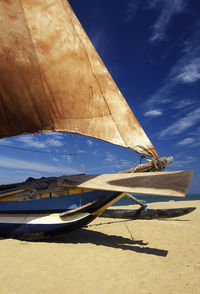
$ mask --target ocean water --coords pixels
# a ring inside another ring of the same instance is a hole
[[[159,202],[169,202],[170,200],[173,201],[189,201],[200,200],[200,194],[187,194],[185,198],[173,197],[160,196],[138,195],[134,195],[138,200],[142,200],[146,201],[147,205],[148,203]],[[134,202],[129,199],[125,197],[121,199],[120,200],[113,204],[113,206],[123,206],[134,205]]]

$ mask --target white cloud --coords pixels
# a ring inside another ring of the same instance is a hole
[[[200,41],[199,43],[200,35],[200,23],[195,30],[194,35],[189,38],[184,42],[182,51],[182,55],[176,63],[171,69],[167,77],[163,82],[164,85],[155,92],[151,96],[146,103],[146,107],[152,107],[150,108],[159,107],[159,105],[167,104],[174,100],[173,93],[174,88],[178,85],[192,84],[200,80]],[[179,108],[181,108],[193,103],[192,99],[185,99],[182,103],[182,96],[178,99],[180,100]],[[171,102],[170,108],[175,108]],[[176,96],[176,101],[178,98]]]
[[[173,87],[175,83],[171,81],[170,82],[168,78],[165,82],[165,85],[159,89],[152,95],[150,97],[146,102],[145,104],[146,107],[150,107],[153,108],[161,105],[165,105],[170,103],[172,99],[170,94],[171,90]]]
[[[55,139],[60,140],[64,138],[65,136],[63,133],[59,132],[45,132],[47,133],[43,133],[41,134],[48,136],[46,137],[50,136],[49,137],[53,136],[54,138]]]
[[[197,101],[193,99],[182,99],[182,100],[175,102],[172,107],[174,109],[181,109],[187,107],[196,103],[197,103]]]
[[[58,136],[54,138],[51,138],[53,137],[44,140],[40,140],[33,135],[24,135],[16,138],[16,140],[24,144],[25,146],[40,149],[44,149],[50,147],[58,147],[63,146],[63,143],[61,142],[62,136]]]
[[[96,151],[92,151],[92,153],[94,156],[98,156],[99,154],[98,150],[94,150]]]
[[[116,157],[113,153],[109,152],[106,152],[106,154],[105,161],[108,162],[115,162],[116,161]]]
[[[173,165],[174,166],[170,166],[174,168],[179,168],[184,167],[190,164],[191,164],[197,160],[196,158],[192,156],[187,156],[189,157],[185,157],[184,160],[174,160]]]
[[[109,38],[106,31],[105,32],[105,28],[101,26],[100,28],[97,24],[97,26],[94,25],[91,30],[89,34],[90,35],[90,39],[93,45],[101,56],[103,60],[106,54],[107,55],[108,54],[107,49],[106,43],[107,45],[109,42]]]
[[[65,158],[70,165],[73,161],[73,157],[69,155],[65,155],[67,156],[63,156],[64,161],[65,160]]]
[[[184,117],[183,117],[164,130],[161,132],[160,137],[169,136],[179,134],[183,132],[190,127],[194,125],[200,121],[200,108],[197,108],[189,113]]]
[[[197,127],[194,131],[189,134],[188,135],[190,136],[177,143],[179,146],[183,146],[188,148],[192,148],[199,147],[200,145],[200,127]]]
[[[178,145],[186,147],[191,148],[199,147],[200,145],[200,138],[196,136],[197,137],[192,138],[191,136],[191,138],[187,138],[179,142]]]
[[[44,142],[46,145],[47,146],[51,147],[51,146],[55,147],[59,147],[64,145],[63,144],[60,140],[53,138],[51,139],[49,139]]]
[[[132,161],[124,159],[119,159],[117,163],[115,163],[114,167],[121,170],[130,168],[137,165],[137,164],[132,162]]]
[[[93,144],[92,140],[89,139],[86,141],[89,147],[91,147]]]
[[[37,162],[29,161],[18,159],[8,157],[0,156],[0,166],[6,168],[27,170],[35,171],[44,172],[52,174],[60,173],[63,174],[70,173],[74,173],[75,171],[74,169],[70,168],[63,167],[52,165],[44,164]]]
[[[54,156],[50,159],[52,159],[52,161],[57,163],[60,162],[60,159]]]
[[[139,0],[130,0],[129,2],[128,0],[127,7],[126,16],[125,20],[126,22],[130,22],[134,17],[138,8],[140,3],[139,4]]]
[[[101,50],[101,46],[102,32],[98,31],[100,32],[94,32],[96,33],[91,36],[91,41],[93,45],[96,49],[96,50],[100,51]]]
[[[0,139],[0,144],[7,145],[11,144],[11,141],[9,139],[5,138],[4,139]]]
[[[178,141],[178,145],[179,145],[183,146],[192,144],[194,142],[194,138],[185,138],[185,139],[179,142]]]
[[[193,83],[199,80],[200,78],[200,57],[195,57],[189,60],[185,60],[185,62],[183,62],[182,66],[178,67],[174,70],[175,80],[176,78],[177,82],[185,83]]]
[[[23,135],[25,136],[21,136],[17,138],[16,139],[16,140],[22,143],[26,146],[32,147],[40,149],[45,149],[46,147],[45,143],[43,142],[41,142],[35,138],[34,137],[33,135]]]
[[[161,110],[158,110],[154,109],[156,110],[151,110],[144,113],[144,116],[147,117],[147,116],[154,117],[161,116],[163,114]]]
[[[165,38],[165,32],[171,20],[174,15],[183,12],[186,6],[185,4],[185,0],[153,0],[155,1],[149,0],[148,8],[160,10],[160,14],[156,22],[153,26],[153,32],[152,36],[150,40],[152,43],[155,42],[162,40]]]
[[[185,84],[191,84],[200,80],[200,45],[199,41],[200,37],[200,25],[198,24],[194,31],[195,31],[194,35],[193,35],[188,39],[185,42],[183,46],[183,54],[182,56],[172,70],[170,74],[170,78],[176,83]]]
[[[89,139],[86,141],[89,147],[94,147],[92,146],[97,145],[90,139]]]
[[[89,152],[85,150],[77,150],[77,153],[82,153],[83,154]]]

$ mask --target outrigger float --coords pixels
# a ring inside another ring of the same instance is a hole
[[[128,193],[125,197],[126,197],[132,200],[135,204],[140,205],[140,209],[108,209],[104,211],[103,212],[100,216],[100,217],[107,218],[112,218],[133,220],[140,219],[150,220],[155,219],[160,219],[173,218],[185,215],[190,213],[196,209],[196,207],[173,208],[169,209],[147,209],[148,206],[146,202],[147,201],[139,200],[132,195]]]
[[[67,0],[59,0],[55,1],[47,0],[36,1],[22,0],[0,0],[0,52],[1,56],[0,61],[0,139],[25,134],[32,134],[42,132],[63,132],[74,133],[95,138],[130,149],[141,155],[149,156],[151,160],[145,165],[115,174],[89,175],[76,175],[50,178],[34,179],[29,179],[25,182],[0,186],[0,236],[32,240],[39,239],[66,234],[87,224],[100,215],[110,206],[128,193],[184,197],[189,187],[193,171],[163,172],[164,168],[172,160],[159,158],[158,154],[141,126],[135,117],[80,24]]]

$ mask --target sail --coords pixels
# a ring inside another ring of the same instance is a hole
[[[1,119],[0,130],[0,138],[29,133],[52,131],[61,131],[75,133],[96,138],[115,144],[126,147],[150,156],[158,156],[156,151],[132,112],[99,56],[90,41],[67,1],[59,0],[44,0],[40,1],[20,0],[5,1],[7,0],[0,0],[0,115]]]

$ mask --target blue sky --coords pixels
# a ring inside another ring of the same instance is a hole
[[[193,169],[195,173],[189,192],[194,193],[200,193],[200,170],[199,166],[200,152],[200,18],[200,2],[193,0],[108,0],[95,1],[87,0],[69,0],[71,5],[102,59],[137,118],[155,147],[160,156],[174,156],[174,163],[166,170],[180,170]],[[82,173],[103,173],[116,172],[138,164],[140,159],[135,153],[126,149],[93,139],[77,135],[72,135],[61,133],[42,134],[21,136],[0,140],[0,183],[10,183],[25,180],[28,176],[37,177],[79,173],[79,165]],[[74,146],[79,160],[78,166],[75,156],[70,154],[74,153]],[[25,150],[14,149],[12,147],[20,148]],[[31,152],[24,149],[35,150]]]

